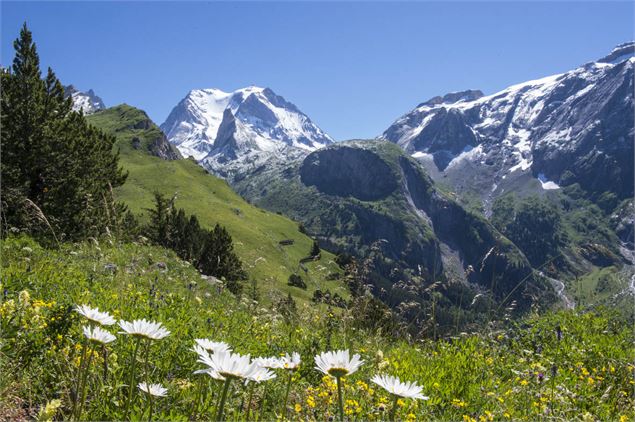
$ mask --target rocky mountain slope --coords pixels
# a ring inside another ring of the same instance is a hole
[[[132,150],[135,150],[155,156],[165,160],[175,160],[183,158],[177,148],[168,142],[166,137],[152,121],[145,112],[134,107],[124,104],[117,106],[97,112],[90,116],[90,122],[95,125],[113,134],[118,137],[117,147],[125,154]]]
[[[176,145],[184,156],[192,156],[206,168],[214,173],[230,180],[234,177],[267,162],[270,158],[283,156],[294,157],[330,144],[334,141],[318,127],[294,105],[274,93],[271,89],[251,86],[228,93],[215,89],[192,90],[172,111],[161,127],[172,144]]]
[[[634,111],[633,86],[635,42],[617,46],[608,56],[568,72],[518,84],[486,97],[479,91],[458,92],[426,101],[399,119],[379,137],[396,143],[423,164],[434,179],[447,185],[457,193],[477,196],[487,207],[493,198],[510,191],[543,192],[578,183],[594,200],[607,191],[621,199],[633,196],[633,115]]]
[[[101,98],[96,95],[92,89],[86,92],[77,90],[73,85],[69,85],[64,88],[66,97],[72,97],[73,103],[73,110],[78,111],[82,110],[85,115],[91,114],[95,112],[106,108]]]
[[[438,190],[423,168],[398,147],[388,142],[350,141],[326,147],[283,165],[263,167],[247,179],[234,183],[237,190],[245,197],[270,210],[282,212],[297,220],[327,248],[362,255],[368,254],[373,244],[379,242],[385,260],[379,264],[378,273],[389,282],[383,286],[375,286],[379,297],[382,288],[388,291],[404,280],[425,280],[415,290],[429,286],[433,280],[442,280],[455,286],[454,293],[463,289],[492,294],[492,300],[498,301],[508,295],[526,306],[538,297],[546,303],[553,299],[553,292],[543,281],[533,276],[531,267],[521,252],[482,217],[467,210]],[[421,298],[420,291],[414,296]]]

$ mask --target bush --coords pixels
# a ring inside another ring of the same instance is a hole
[[[299,275],[295,274],[291,274],[289,277],[287,285],[300,288],[306,290],[307,286],[303,279]]]

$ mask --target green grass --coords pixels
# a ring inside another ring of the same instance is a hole
[[[632,319],[635,315],[632,297],[628,293],[629,279],[630,275],[627,269],[619,269],[614,266],[600,268],[595,268],[590,272],[569,282],[568,291],[572,296],[575,302],[583,306],[607,306],[619,310]]]
[[[233,191],[225,181],[211,175],[190,159],[167,161],[148,154],[142,149],[134,149],[131,145],[132,138],[136,137],[146,142],[161,135],[160,130],[150,122],[147,129],[133,129],[134,125],[148,119],[144,112],[126,105],[120,105],[87,117],[92,124],[118,137],[117,146],[120,150],[120,163],[129,173],[126,183],[116,190],[116,198],[127,204],[143,223],[147,217],[146,209],[151,208],[155,190],[169,197],[177,195],[176,206],[185,209],[187,214],[196,214],[202,226],[210,228],[217,223],[225,226],[233,237],[236,250],[251,278],[255,279],[265,295],[271,290],[289,293],[302,301],[309,300],[316,289],[329,290],[348,298],[347,290],[341,282],[326,280],[326,276],[340,270],[335,263],[333,254],[323,251],[321,261],[306,263],[307,273],[299,265],[300,258],[308,256],[313,240],[299,232],[297,223],[283,216],[263,210],[249,204]],[[305,290],[287,286],[288,276],[294,273],[301,275],[309,287]],[[294,244],[290,246],[280,246],[279,241],[293,238]]]
[[[287,416],[293,420],[325,420],[336,411],[335,383],[314,369],[314,354],[343,347],[360,354],[365,364],[344,383],[345,409],[349,420],[386,420],[393,400],[380,388],[369,381],[374,374],[385,373],[419,383],[430,400],[423,403],[405,399],[398,404],[398,420],[531,420],[633,420],[635,404],[633,389],[633,327],[616,318],[613,313],[600,309],[590,312],[566,311],[528,318],[489,329],[481,333],[462,333],[442,341],[394,339],[358,328],[356,321],[360,309],[345,310],[338,316],[307,305],[298,306],[297,315],[288,321],[272,308],[235,297],[203,281],[191,265],[178,259],[171,251],[143,244],[96,242],[62,244],[60,249],[45,249],[26,236],[1,241],[2,277],[0,304],[0,420],[34,419],[45,405],[59,399],[55,420],[69,420],[73,389],[82,350],[81,327],[88,322],[71,310],[74,304],[89,304],[122,319],[146,318],[161,322],[172,334],[152,344],[146,361],[145,353],[139,354],[138,377],[167,387],[169,396],[154,400],[154,417],[158,420],[212,419],[220,384],[207,381],[209,391],[204,405],[196,405],[199,380],[192,372],[202,367],[191,350],[194,338],[205,337],[229,343],[236,352],[270,357],[297,350],[303,359],[292,385]],[[97,347],[87,378],[87,399],[81,420],[121,420],[133,344],[117,327],[105,327],[118,338],[107,347],[107,357]],[[267,401],[260,415],[264,386],[256,389],[251,414],[271,421],[280,415],[286,384],[284,370],[279,370],[277,379],[267,382]],[[239,382],[234,382],[226,410],[228,420],[244,420],[248,390]],[[146,408],[144,399],[138,395],[130,417],[134,420],[142,419]],[[557,326],[562,328],[561,341],[556,336]]]

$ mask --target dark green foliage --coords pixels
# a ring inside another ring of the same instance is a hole
[[[539,266],[560,254],[559,249],[564,241],[561,222],[561,211],[554,205],[537,197],[526,198],[516,205],[513,196],[507,196],[501,198],[494,203],[493,208],[492,222],[502,233],[516,244],[524,253],[533,266]]]
[[[302,289],[306,289],[308,287],[302,278],[302,277],[296,274],[292,274],[289,276],[288,283],[286,283],[290,286],[297,287]]]
[[[376,298],[367,295],[362,297],[355,298],[350,306],[356,310],[354,320],[354,325],[359,328],[374,331],[378,331],[397,338],[400,334],[400,329],[398,321],[394,314],[388,306]]]
[[[317,240],[314,240],[310,251],[309,256],[314,257],[316,257],[320,255],[320,251],[319,242],[318,244]]]
[[[233,293],[238,294],[241,290],[241,285],[236,281],[246,279],[246,273],[242,267],[242,263],[234,251],[232,238],[226,229],[218,224],[211,231],[201,228],[197,218],[193,215],[188,218],[183,209],[176,209],[174,205],[174,199],[169,201],[161,194],[155,192],[155,207],[148,210],[150,214],[150,222],[145,229],[146,234],[154,243],[174,250],[179,257],[194,263],[198,270],[205,274],[225,279],[228,287]]]
[[[602,193],[596,200],[597,205],[605,212],[610,212],[618,206],[619,200],[616,194],[612,192],[607,192]]]
[[[333,306],[341,308],[346,308],[347,306],[346,300],[337,293],[333,294],[329,290],[323,291],[320,289],[316,289],[311,300],[315,303],[324,303]]]
[[[197,262],[198,269],[205,274],[210,274],[233,281],[246,279],[246,274],[242,267],[242,263],[233,250],[233,244],[232,239],[227,230],[217,223],[213,230],[208,231],[204,239],[203,247]]]
[[[344,269],[353,262],[353,257],[351,254],[343,252],[344,253],[339,253],[336,257],[335,261],[338,265],[340,268]]]
[[[298,314],[297,306],[295,301],[289,292],[286,298],[282,298],[275,303],[273,307],[283,318],[287,324],[289,324],[294,321],[297,320]]]
[[[118,154],[112,152],[115,139],[88,125],[83,116],[72,111],[71,99],[65,99],[63,87],[50,67],[42,80],[36,47],[25,24],[14,44],[15,54],[12,69],[1,74],[2,176],[2,220],[4,228],[13,227],[35,234],[42,238],[76,239],[99,235],[115,228],[115,224],[123,219],[126,209],[113,203],[112,188],[122,185],[126,178],[118,164]]]

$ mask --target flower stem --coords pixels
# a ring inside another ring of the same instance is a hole
[[[84,369],[84,374],[81,388],[80,401],[79,405],[77,418],[80,420],[83,409],[86,397],[86,388],[87,380],[89,373],[90,366],[93,360],[94,350],[90,350],[90,354],[85,368]]]
[[[393,395],[393,404],[390,415],[390,422],[395,421],[395,418],[398,405],[398,397],[397,395]]]
[[[254,389],[256,383],[252,381],[252,383],[250,387],[247,408],[246,420],[249,421],[249,419],[251,408]]]
[[[284,420],[286,416],[288,399],[289,397],[291,385],[293,374],[290,370],[289,372],[289,378],[287,384],[286,390],[285,399],[282,411],[282,420]]]
[[[262,419],[263,414],[266,409],[266,405],[267,387],[267,383],[265,383],[263,394],[260,406],[260,411],[259,415],[257,419],[258,420]]]
[[[87,345],[83,343],[82,351],[82,355],[81,355],[78,369],[77,374],[76,384],[74,397],[73,404],[71,412],[73,419],[76,419],[75,414],[80,397],[80,391],[81,381],[83,374],[83,369],[85,357],[86,355]]]
[[[196,395],[194,400],[192,406],[188,420],[193,420],[196,412],[198,408],[201,396],[201,392],[203,388],[203,378],[204,374],[203,374],[199,376],[199,381]]]
[[[336,377],[337,382],[338,394],[339,414],[339,418],[340,422],[343,422],[344,409],[343,408],[343,400],[341,384],[341,377]]]
[[[223,419],[223,413],[226,400],[231,381],[231,378],[227,377],[225,381],[223,389],[220,403],[217,411],[217,415],[216,420],[218,421],[222,421]]]
[[[150,386],[149,377],[149,359],[150,339],[148,339],[146,343],[145,354],[144,364],[145,370],[145,379],[146,385]]]
[[[108,368],[108,353],[106,347],[102,343],[101,347],[103,358],[103,374],[102,385],[106,383],[107,382]]]
[[[153,407],[153,402],[152,395],[148,393],[149,407],[148,421],[152,421]]]
[[[133,395],[134,388],[134,384],[135,384],[134,380],[136,365],[136,358],[139,347],[141,340],[139,336],[136,341],[132,357],[131,370],[128,384],[129,388],[127,401],[125,406],[123,420],[127,419]]]

